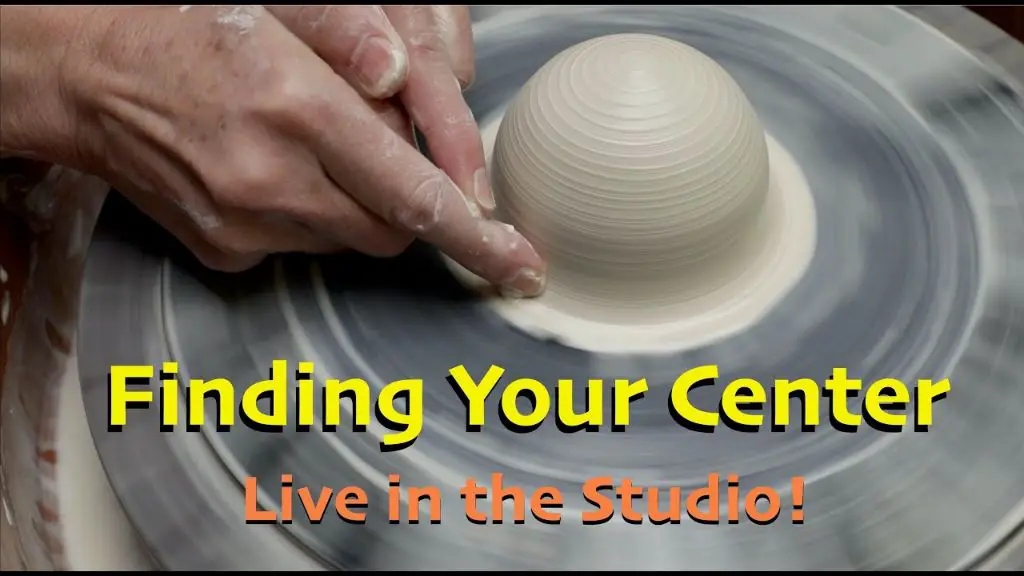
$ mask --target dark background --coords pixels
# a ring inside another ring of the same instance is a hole
[[[1024,6],[971,6],[971,10],[995,24],[1012,36],[1024,42]]]

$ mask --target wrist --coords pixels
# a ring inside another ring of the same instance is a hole
[[[65,83],[68,55],[84,50],[88,51],[88,44],[95,41],[96,34],[89,31],[96,8],[55,6],[1,6],[0,11],[0,90],[3,94],[0,104],[0,157],[21,157],[78,167],[82,164],[78,134],[75,104]]]

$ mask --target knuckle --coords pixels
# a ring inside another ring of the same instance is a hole
[[[328,118],[331,114],[331,100],[324,96],[324,92],[320,90],[306,79],[293,75],[288,75],[278,83],[275,100],[275,114],[289,126],[300,129],[314,127],[319,119]]]
[[[264,124],[287,132],[304,134],[316,127],[330,107],[330,99],[324,96],[325,92],[320,85],[310,81],[308,75],[304,75],[298,70],[271,65],[256,84],[247,102],[251,110],[249,121]]]
[[[442,36],[438,33],[433,31],[417,33],[406,40],[407,48],[412,56],[426,57],[430,58],[438,56],[443,56],[447,57],[447,44]]]
[[[214,250],[216,261],[229,264],[247,261],[250,262],[261,257],[262,252],[250,236],[242,233],[222,229],[206,238]]]
[[[446,178],[441,175],[432,175],[417,185],[407,197],[401,199],[391,210],[389,221],[393,224],[416,233],[425,233],[435,228],[440,221],[444,198],[449,191],[450,186]]]
[[[272,206],[285,181],[282,172],[275,162],[266,160],[263,156],[249,156],[249,160],[245,160],[245,154],[238,154],[238,159],[233,168],[218,170],[210,189],[215,201],[221,206],[231,209],[265,209]]]
[[[469,109],[465,109],[436,114],[429,122],[424,122],[416,125],[428,142],[445,142],[449,148],[456,148],[467,152],[475,146],[481,146],[478,126],[475,119]]]
[[[464,109],[446,114],[442,117],[443,121],[442,125],[446,132],[459,132],[465,134],[466,142],[472,142],[472,136],[476,136],[478,129],[476,121],[469,108],[462,108]]]
[[[214,271],[232,273],[245,271],[257,265],[266,257],[263,252],[238,253],[223,249],[210,239],[208,246],[194,252],[196,257],[203,266]]]

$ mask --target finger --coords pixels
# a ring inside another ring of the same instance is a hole
[[[340,189],[325,175],[308,187],[312,192],[311,200],[298,203],[293,211],[322,238],[330,239],[330,244],[308,251],[315,252],[335,252],[342,246],[374,257],[392,257],[401,254],[411,243],[414,237],[411,233],[393,227],[355,201],[345,192]]]
[[[354,200],[331,180],[314,154],[295,157],[300,160],[291,167],[294,182],[306,182],[296,186],[284,194],[272,194],[261,207],[267,214],[288,214],[293,222],[307,228],[301,247],[288,250],[312,253],[331,253],[347,249],[353,249],[371,256],[389,257],[401,254],[412,242],[413,236],[388,224]],[[412,123],[403,108],[392,100],[360,100],[396,135],[406,142],[413,142]]]
[[[414,143],[414,132],[412,122],[404,107],[399,100],[393,98],[386,100],[369,100],[366,102],[378,115],[384,122],[389,127],[393,130],[409,143]]]
[[[408,58],[400,36],[391,25],[379,5],[346,5],[334,6],[299,5],[295,6],[271,6],[267,7],[288,29],[311,48],[341,76],[370,98],[388,98],[402,89],[408,75]]]
[[[196,258],[203,266],[215,271],[231,273],[244,271],[255,267],[265,259],[268,253],[260,251],[252,252],[231,252],[218,247],[206,239],[205,234],[192,223],[186,219],[179,218],[168,212],[158,212],[153,215],[155,220],[183,244]]]
[[[456,185],[412,146],[396,134],[341,82],[333,91],[338,112],[328,117],[319,134],[322,142],[321,161],[334,181],[342,185],[362,205],[391,225],[407,231],[437,247],[458,263],[483,279],[503,287],[512,295],[533,296],[543,291],[545,264],[526,239],[506,224],[480,218]]]
[[[412,235],[405,231],[397,230],[359,204],[332,182],[314,154],[301,154],[290,158],[291,183],[288,188],[258,195],[258,202],[253,203],[254,209],[232,212],[224,223],[226,228],[245,231],[245,237],[225,238],[216,234],[216,230],[210,230],[210,235],[227,249],[259,248],[266,252],[332,253],[352,248],[369,255],[385,257],[400,254],[411,243]],[[233,246],[232,239],[247,242],[244,246]],[[397,133],[391,131],[392,137],[397,138]]]
[[[236,273],[252,269],[264,261],[269,254],[266,253],[230,254],[218,249],[208,242],[202,241],[193,242],[189,240],[184,242],[195,257],[203,266],[211,270],[228,273]],[[180,239],[173,228],[167,228]]]
[[[260,263],[268,254],[287,252],[317,253],[334,252],[347,247],[329,236],[321,234],[307,223],[278,208],[281,199],[295,198],[294,194],[274,194],[272,200],[257,210],[215,208],[203,199],[207,193],[197,190],[174,201],[165,196],[143,191],[126,182],[118,182],[119,189],[129,192],[128,196],[134,204],[172,234],[190,250],[203,265],[211,269],[226,272],[244,271]]]
[[[458,85],[454,80],[445,45],[436,28],[434,12],[427,7],[403,7],[392,14],[392,6],[387,11],[393,19],[393,24],[405,40],[410,60],[410,69],[405,88],[399,96],[414,123],[425,136],[433,161],[455,181],[462,190],[467,192],[484,215],[491,214],[495,206],[494,199],[486,169],[483,148],[478,127]]]
[[[472,28],[469,7],[464,5],[432,5],[439,32],[447,47],[450,65],[463,90],[467,89],[472,84],[475,77],[475,59]]]

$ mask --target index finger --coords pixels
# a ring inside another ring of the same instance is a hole
[[[534,296],[543,291],[546,265],[527,240],[507,224],[482,218],[451,179],[410,144],[386,125],[347,84],[339,80],[330,91],[332,113],[324,115],[320,133],[322,146],[319,158],[329,175],[365,207],[396,227],[409,231],[417,237],[435,246],[463,267],[514,296]]]
[[[409,58],[409,70],[405,86],[399,96],[414,123],[425,136],[432,159],[443,170],[474,200],[485,214],[489,215],[494,209],[494,199],[487,173],[484,152],[478,126],[462,94],[462,87],[453,70],[446,41],[442,33],[447,24],[437,22],[438,13],[428,7],[391,7],[385,8],[395,29],[402,35]]]

